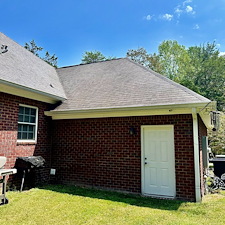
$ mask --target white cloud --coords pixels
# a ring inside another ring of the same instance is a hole
[[[182,8],[181,10],[179,5],[177,8],[176,6],[174,13],[177,14],[178,17],[180,17],[180,16],[183,12]]]
[[[170,21],[174,19],[177,21],[177,25],[179,23],[179,19],[182,14],[186,14],[193,15],[197,12],[194,11],[194,9],[190,4],[194,0],[184,0],[184,1],[177,5],[174,9],[174,13],[172,14],[166,13],[162,15],[156,15],[154,18],[154,15],[150,15],[144,16],[144,19],[148,21],[152,20],[157,21],[159,19],[163,20]],[[192,28],[195,29],[199,29],[199,27],[197,24]]]
[[[192,2],[192,0],[187,0],[183,2],[183,6],[187,4]]]
[[[165,20],[170,21],[173,19],[173,15],[169,14],[165,13],[167,14],[165,14],[160,17]]]
[[[225,56],[225,52],[221,52],[220,51],[219,56]]]
[[[187,0],[185,1],[181,4],[177,5],[174,9],[174,11],[175,15],[179,18],[183,13],[191,14],[195,14],[197,12],[195,12],[193,7],[189,4],[188,6],[187,4],[192,2],[192,0]]]
[[[193,11],[193,8],[189,5],[185,7],[187,8],[186,9],[185,8],[186,12],[188,12],[188,13]]]
[[[219,43],[215,45],[219,48],[221,47],[221,44],[220,45]]]
[[[153,16],[149,15],[148,15],[144,18],[149,21],[151,20]]]
[[[189,4],[187,7],[186,5],[185,11],[188,13],[195,14],[195,11],[193,10],[193,6],[192,8]]]
[[[193,28],[193,29],[197,30],[201,28],[200,27],[198,24],[195,24]]]

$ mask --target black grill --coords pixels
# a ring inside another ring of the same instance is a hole
[[[17,173],[21,180],[20,192],[21,191],[22,191],[24,187],[24,186],[29,189],[30,188],[32,188],[36,186],[37,180],[39,180],[38,175],[38,170],[39,170],[44,167],[45,167],[45,159],[41,156],[30,156],[26,157],[18,157],[16,160],[15,166],[17,169],[18,173]],[[26,176],[26,180],[25,178]]]
[[[18,157],[16,161],[15,167],[18,168],[24,169],[41,168],[45,166],[45,159],[41,156],[31,156],[27,157]]]

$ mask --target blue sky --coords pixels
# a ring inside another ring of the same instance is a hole
[[[56,0],[52,1],[46,0],[0,0],[1,9],[0,30],[2,32],[20,44],[23,45],[33,39],[36,41],[37,45],[43,47],[51,53],[55,53],[58,57],[58,65],[62,66],[78,64],[81,62],[82,54],[86,51],[99,50],[106,56],[125,57],[128,49],[135,49],[139,47],[145,47],[149,53],[157,52],[158,45],[164,40],[176,40],[187,47],[215,41],[220,51],[225,53],[225,0],[188,0],[184,1],[172,0],[78,0]]]

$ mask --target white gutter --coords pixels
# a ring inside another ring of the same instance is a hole
[[[49,111],[45,111],[45,115],[47,116],[51,116],[53,120],[64,119],[72,119],[93,118],[114,117],[137,116],[160,115],[164,115],[187,114],[192,114],[192,108],[196,108],[199,110],[203,108],[208,102],[204,103],[200,103],[184,104],[171,104],[163,105],[141,106],[120,107],[108,108],[104,108],[88,109],[72,110],[56,111],[58,110]]]
[[[196,202],[200,202],[201,200],[201,196],[200,179],[200,168],[199,163],[200,165],[199,148],[198,130],[198,123],[197,112],[196,108],[192,108],[193,126],[193,134],[194,152],[194,161],[195,179],[195,192]]]
[[[204,108],[207,102],[205,103],[199,103],[175,104],[156,105],[148,106],[130,106],[126,107],[122,106],[114,107],[105,108],[107,107],[101,108],[89,109],[67,110],[57,110],[47,111],[44,113],[48,116],[52,116],[58,114],[64,114],[83,113],[93,113],[100,112],[125,111],[130,110],[128,111],[135,110],[147,110],[158,109],[156,110],[163,109],[168,109],[168,110],[176,108],[178,109],[181,108],[187,108],[192,109],[193,107],[200,108]]]
[[[26,87],[22,85],[17,84],[7,81],[0,79],[0,84],[6,85],[12,87],[20,89],[26,91],[45,96],[49,98],[51,98],[58,101],[62,101],[66,100],[66,97],[57,96],[53,94],[49,94],[49,93],[33,89],[33,88]]]

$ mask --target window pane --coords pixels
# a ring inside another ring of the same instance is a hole
[[[31,113],[30,114],[35,116],[36,114],[36,109],[31,108]]]
[[[28,135],[28,139],[34,139],[34,134],[33,133],[29,133]]]
[[[29,122],[29,116],[26,116],[25,114],[24,118],[24,122]]]
[[[34,126],[30,125],[29,125],[29,130],[28,128],[29,132],[34,132]]]
[[[22,139],[25,139],[26,141],[27,137],[27,133],[24,133],[23,131],[22,135]]]
[[[18,126],[18,130],[19,132],[22,131],[22,125],[20,123]]]
[[[22,139],[22,133],[20,132],[18,132],[18,138],[17,136],[18,139]]]
[[[30,108],[27,108],[26,106],[25,110],[25,114],[29,115],[30,113]]]
[[[23,119],[23,115],[19,115],[19,122],[24,122]]]
[[[35,123],[35,117],[34,116],[30,116],[30,121],[28,122],[32,123]]]
[[[21,106],[19,107],[18,124],[18,133],[17,135],[19,140],[34,140],[35,138],[36,119],[36,113],[37,109],[26,107]],[[29,125],[32,124],[34,125]]]
[[[24,107],[20,106],[19,109],[19,114],[24,114]]]
[[[22,130],[23,132],[27,132],[28,130],[28,125],[23,124],[22,126]]]

